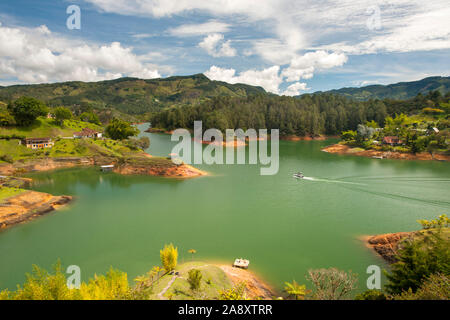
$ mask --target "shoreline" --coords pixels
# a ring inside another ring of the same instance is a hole
[[[236,268],[231,265],[222,263],[211,263],[220,268],[226,275],[231,281],[235,285],[244,282],[246,283],[246,293],[250,299],[262,298],[264,300],[271,300],[277,296],[276,291],[265,281],[264,281],[257,275],[253,272],[247,269]]]
[[[24,162],[18,161],[12,164],[0,164],[0,175],[9,176],[32,172],[40,172],[78,167],[94,167],[104,165],[114,164],[113,172],[124,175],[137,174],[142,175],[161,176],[169,178],[190,178],[209,175],[208,173],[200,170],[189,165],[185,164],[176,165],[170,159],[154,157],[149,154],[142,152],[131,158],[125,160],[113,157],[92,156],[86,157],[74,157],[48,158],[35,159]]]
[[[429,153],[419,153],[415,154],[411,153],[405,153],[394,151],[382,151],[370,149],[371,150],[362,150],[359,148],[353,148],[349,146],[341,144],[334,144],[321,149],[321,151],[329,153],[343,155],[348,155],[364,157],[380,159],[386,159],[409,160],[417,160],[428,161],[432,160],[441,161],[450,161],[450,156],[441,154],[434,154],[433,156]]]
[[[54,196],[50,194],[34,191],[24,190],[24,192],[6,199],[0,204],[0,231],[9,227],[35,219],[48,213],[59,209],[65,206],[73,200],[73,197],[69,196]]]
[[[396,261],[395,256],[399,247],[399,244],[405,239],[413,237],[418,231],[412,231],[410,232],[402,232],[390,233],[375,235],[365,235],[358,237],[362,242],[376,254],[385,261],[390,264],[395,263]]]

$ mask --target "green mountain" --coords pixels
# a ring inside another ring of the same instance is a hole
[[[385,98],[400,100],[404,100],[412,98],[420,93],[424,95],[431,91],[439,90],[443,95],[450,91],[450,77],[438,77],[430,77],[417,81],[407,82],[403,82],[387,85],[373,85],[357,88],[353,87],[327,91],[325,92],[329,93],[342,95],[359,101],[365,101],[371,99],[387,99]]]
[[[16,85],[5,87],[0,87],[0,100],[5,102],[13,100],[25,95],[39,99],[45,102],[50,106],[88,106],[98,109],[115,109],[121,113],[132,115],[137,115],[159,110],[164,107],[179,105],[194,105],[209,99],[220,96],[239,97],[245,97],[257,94],[266,93],[263,88],[242,84],[233,84],[217,81],[212,81],[202,74],[197,74],[190,76],[178,76],[160,79],[145,80],[134,78],[123,78],[112,80],[96,82],[68,82],[48,84],[24,85]]]

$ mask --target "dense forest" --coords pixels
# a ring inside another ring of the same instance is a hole
[[[151,116],[152,127],[170,130],[177,128],[192,128],[194,120],[203,120],[203,129],[216,128],[220,130],[242,128],[242,129],[255,128],[279,129],[281,135],[316,136],[321,134],[332,135],[340,134],[345,130],[355,130],[358,125],[372,120],[384,127],[385,117],[402,113],[409,114],[421,112],[425,108],[433,108],[438,107],[442,104],[448,104],[450,92],[443,97],[439,91],[434,91],[424,95],[420,94],[412,99],[401,101],[388,99],[382,100],[356,101],[337,95],[326,93],[307,95],[296,97],[257,95],[244,98],[218,97],[197,106],[168,108]]]
[[[396,84],[382,85],[370,85],[362,87],[356,87],[344,88],[327,91],[326,93],[330,93],[342,95],[355,100],[362,101],[366,101],[370,99],[385,99],[387,98],[399,100],[404,100],[414,98],[418,93],[425,95],[431,91],[438,91],[442,94],[444,94],[450,90],[450,77],[444,77],[436,76],[425,78],[417,81],[394,83]]]

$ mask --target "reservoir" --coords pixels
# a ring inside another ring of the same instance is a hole
[[[387,160],[335,155],[322,152],[322,148],[337,140],[323,141],[280,141],[280,161],[278,174],[270,176],[261,176],[259,165],[198,165],[199,169],[209,172],[209,176],[184,180],[144,176],[122,176],[111,172],[103,173],[97,168],[63,170],[30,174],[35,182],[32,189],[57,195],[72,195],[75,199],[68,207],[32,221],[0,232],[0,288],[14,289],[16,284],[25,282],[25,272],[30,272],[33,263],[48,269],[60,258],[63,266],[79,265],[84,282],[96,273],[104,273],[112,266],[128,273],[130,282],[137,276],[160,264],[159,249],[171,242],[179,248],[179,262],[190,260],[189,248],[197,250],[194,259],[232,263],[235,258],[250,259],[250,268],[278,289],[282,289],[285,281],[295,280],[301,284],[312,285],[304,279],[308,269],[334,267],[345,270],[351,270],[359,275],[359,291],[364,290],[367,277],[366,268],[374,264],[386,269],[386,264],[360,240],[362,236],[419,229],[418,219],[431,219],[450,211],[450,163],[442,162]],[[168,156],[176,142],[170,142],[170,135],[141,133],[150,137],[151,144],[147,152],[156,156]],[[292,174],[301,170],[308,179],[294,179]],[[142,132],[149,125],[140,125]]]

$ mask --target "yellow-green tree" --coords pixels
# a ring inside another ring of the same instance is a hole
[[[248,300],[248,299],[245,293],[246,286],[246,282],[240,282],[240,283],[229,289],[221,290],[219,292],[219,299],[222,300]]]
[[[130,290],[127,278],[127,274],[118,270],[116,270],[111,267],[109,271],[104,275],[96,276],[95,274],[94,279],[90,279],[88,283],[82,283],[80,289],[80,293],[83,300],[116,300],[127,299],[130,292]]]
[[[305,295],[308,293],[308,292],[305,285],[299,285],[294,279],[292,283],[285,282],[285,286],[284,290],[288,293],[289,296],[293,296],[295,299],[296,300],[303,300]]]
[[[177,264],[178,253],[178,249],[171,244],[167,245],[166,244],[162,250],[160,250],[160,258],[163,266],[167,273],[173,270],[174,270]]]
[[[193,256],[197,251],[194,249],[190,249],[189,248],[188,253],[192,254],[191,255],[192,260],[193,260]]]

